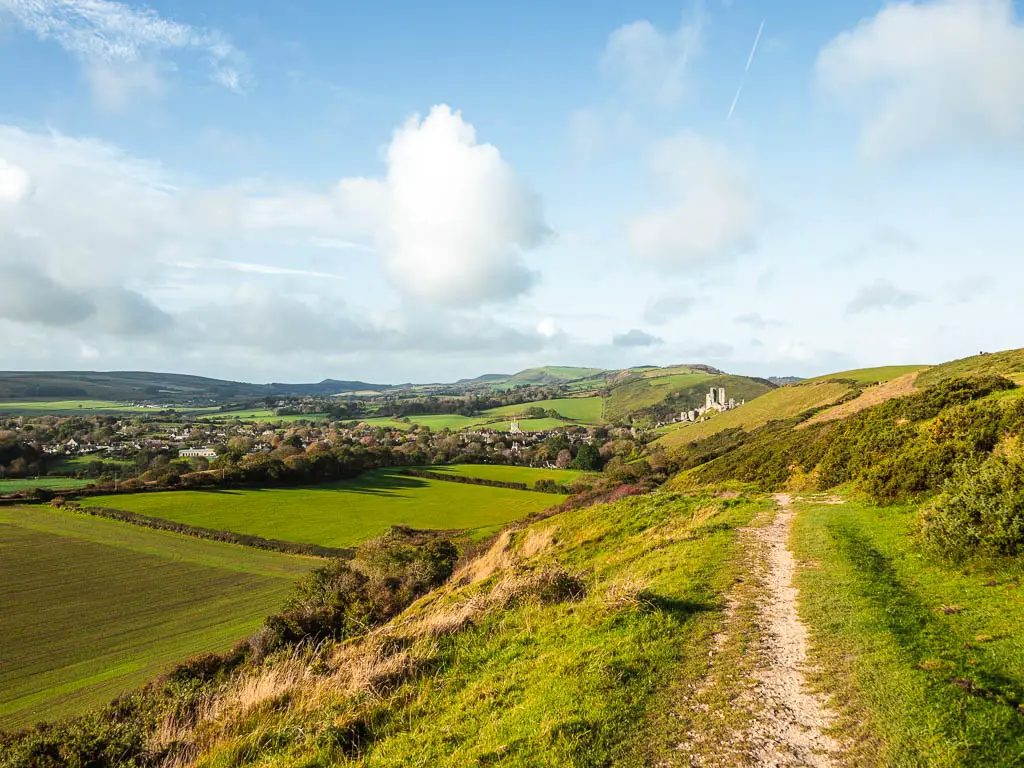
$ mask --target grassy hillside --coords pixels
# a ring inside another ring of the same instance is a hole
[[[522,414],[526,408],[540,408],[544,410],[554,410],[565,418],[587,424],[597,424],[601,422],[603,402],[601,397],[580,397],[578,398],[564,398],[538,401],[517,405],[513,405],[496,408],[484,412],[484,416],[491,417],[512,416]]]
[[[739,552],[736,528],[747,523],[766,502],[660,494],[565,513],[500,537],[489,551],[462,569],[448,585],[424,598],[391,623],[341,644],[323,643],[313,652],[291,654],[244,671],[228,685],[207,686],[208,703],[179,718],[172,710],[139,719],[132,701],[121,706],[117,728],[79,744],[123,757],[144,751],[158,761],[171,748],[192,757],[183,763],[196,766],[429,765],[581,766],[650,764],[652,745],[664,743],[667,757],[674,734],[664,733],[656,707],[668,681],[701,675],[729,585],[741,574],[733,563]],[[0,765],[16,765],[22,751],[12,747]],[[89,721],[75,732],[90,734],[100,721]]]
[[[1024,381],[1024,348],[970,357],[935,366],[922,373],[918,378],[918,386],[923,387],[935,384],[952,377],[961,376],[1004,375],[1020,382]]]
[[[87,500],[87,505],[122,510],[196,526],[294,542],[318,544],[333,547],[348,547],[384,533],[393,525],[405,525],[419,529],[475,531],[482,534],[497,526],[557,504],[564,498],[554,494],[461,484],[404,476],[395,471],[379,470],[346,481],[306,488],[277,488],[257,490],[182,491],[94,497]]]
[[[854,390],[849,385],[832,381],[812,382],[791,385],[773,390],[735,410],[716,415],[707,421],[693,424],[681,424],[665,434],[657,443],[666,446],[673,446],[704,439],[730,429],[740,428],[749,431],[765,425],[770,421],[791,418],[805,411],[834,403]]]
[[[184,657],[203,651],[222,651],[257,627],[267,613],[277,609],[297,577],[313,566],[311,560],[199,540],[41,508],[0,508],[0,638],[0,728],[26,725],[39,719],[78,713],[154,676]]]
[[[660,403],[669,395],[675,392],[695,390],[710,381],[714,377],[705,373],[685,373],[651,378],[637,378],[623,385],[613,388],[605,406],[606,419],[613,422],[623,419],[633,412]]]
[[[916,365],[906,365],[902,366],[889,366],[859,369],[839,372],[816,377],[806,382],[820,382],[832,380],[852,380],[860,384],[865,384],[869,385],[887,382],[898,377],[925,369],[928,366]]]
[[[761,381],[740,376],[711,374],[700,372],[657,375],[658,371],[648,371],[638,378],[633,378],[613,388],[605,406],[605,419],[610,422],[621,422],[643,410],[656,406],[664,406],[664,418],[676,418],[681,410],[702,405],[708,389],[712,387],[726,387],[727,397],[750,401],[772,390],[773,386]]]
[[[511,376],[502,384],[507,385],[530,384],[555,384],[584,378],[601,373],[603,369],[566,366],[547,366],[523,370]]]

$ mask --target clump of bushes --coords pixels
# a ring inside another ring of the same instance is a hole
[[[941,494],[923,508],[919,514],[918,535],[927,548],[954,561],[961,561],[975,555],[988,556],[1013,556],[1024,554],[1024,456],[1018,453],[993,455],[977,469],[964,465],[946,484]]]
[[[794,429],[800,419],[772,422],[752,432],[730,431],[690,444],[672,458],[678,469],[693,469],[692,478],[699,483],[718,483],[731,480],[756,483],[767,491],[785,488],[796,478],[812,478],[816,489],[825,490],[852,481],[875,502],[890,503],[939,490],[961,465],[980,466],[1003,436],[1024,429],[1024,399],[1006,409],[996,402],[978,401],[991,393],[1017,387],[1011,380],[994,376],[949,379],[919,393],[888,401],[844,420]],[[921,424],[933,420],[926,428]]]
[[[382,624],[399,613],[413,601],[446,581],[452,573],[459,554],[456,547],[444,538],[432,538],[423,543],[408,540],[408,533],[397,532],[362,545],[352,560],[336,560],[325,566],[314,570],[301,580],[280,613],[268,618],[263,627],[249,641],[253,656],[258,659],[284,646],[307,640],[342,639]]]

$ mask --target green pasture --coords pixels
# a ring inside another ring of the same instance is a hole
[[[138,413],[151,412],[156,413],[160,409],[131,406],[113,401],[99,400],[63,400],[61,401],[8,401],[0,402],[0,413],[4,414],[25,415],[69,415],[93,412],[123,412]]]
[[[601,422],[603,398],[591,397],[551,399],[490,409],[484,412],[485,417],[515,416],[523,413],[530,408],[540,408],[544,410],[554,410],[564,418],[588,424],[597,424]]]
[[[127,459],[109,458],[99,454],[84,455],[62,458],[56,467],[51,467],[52,472],[55,468],[57,471],[68,470],[79,470],[87,468],[89,464],[96,462],[101,462],[106,465],[110,465],[114,464],[122,466],[127,466],[135,463],[131,460]]]
[[[109,413],[156,414],[168,410],[197,413],[209,410],[208,408],[190,407],[172,405],[160,408],[129,405],[121,402],[105,400],[82,399],[84,400],[22,401],[0,401],[0,414],[9,415],[78,415],[92,413]]]
[[[82,479],[63,477],[42,477],[34,478],[0,479],[0,495],[37,488],[56,490],[79,488],[97,482],[93,479]]]
[[[415,415],[407,417],[412,423],[427,427],[434,431],[440,431],[446,429],[457,431],[468,427],[481,425],[488,420],[480,417],[468,417],[456,414],[441,414],[439,415]]]
[[[191,538],[67,512],[38,508],[0,508],[0,728],[17,728],[45,719],[78,714],[146,681],[184,659],[201,652],[222,651],[257,628],[264,617],[278,609],[296,578],[316,564],[314,560]]]
[[[391,417],[373,417],[375,418],[361,419],[357,422],[364,423],[374,427],[382,427],[404,431],[410,430],[414,426],[410,423],[396,420]]]
[[[431,472],[505,482],[513,482],[524,483],[531,486],[540,480],[552,480],[561,485],[569,486],[576,480],[587,473],[574,470],[566,470],[498,465],[474,464],[465,464],[461,465],[431,466],[420,468]]]
[[[282,415],[278,417],[272,409],[248,409],[234,411],[215,411],[204,414],[205,418],[214,421],[226,421],[237,419],[244,422],[277,423],[292,423],[300,421],[315,421],[328,418],[326,413]]]
[[[113,508],[203,527],[288,541],[346,548],[386,532],[392,525],[407,525],[417,529],[462,530],[483,534],[498,526],[557,504],[564,498],[553,494],[454,483],[403,476],[398,471],[379,470],[348,480],[314,487],[249,490],[180,491],[93,497],[87,502],[92,506]]]

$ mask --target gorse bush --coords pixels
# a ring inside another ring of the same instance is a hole
[[[734,430],[691,444],[673,458],[678,469],[692,469],[695,482],[718,482],[733,480],[756,483],[767,490],[784,488],[795,477],[813,477],[814,487],[823,490],[853,481],[876,502],[890,503],[940,489],[961,465],[977,467],[986,459],[1002,435],[1018,433],[1024,428],[1024,400],[1005,408],[997,402],[976,402],[994,392],[1015,388],[1015,383],[1000,377],[990,376],[967,379],[950,379],[914,395],[894,399],[840,421],[793,429],[800,419],[772,422],[750,433]]]
[[[383,623],[397,614],[414,600],[447,581],[459,556],[456,547],[446,539],[431,539],[422,543],[408,540],[409,532],[397,532],[362,545],[352,560],[335,560],[328,565],[314,570],[301,580],[279,614],[269,617],[260,631],[249,640],[254,657],[260,657],[281,647],[307,640],[342,639]]]
[[[1019,452],[1009,455],[993,455],[978,468],[962,465],[954,477],[947,482],[941,494],[921,510],[917,534],[926,547],[950,559],[963,560],[973,555],[992,556],[1014,556],[1024,553],[1024,457]]]

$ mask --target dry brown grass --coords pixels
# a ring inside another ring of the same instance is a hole
[[[547,527],[540,530],[531,528],[527,532],[527,534],[519,550],[523,557],[532,557],[537,555],[553,546],[555,529],[554,527]]]
[[[615,611],[624,610],[628,608],[642,608],[648,604],[645,594],[649,586],[649,579],[630,575],[611,582],[607,587],[601,597],[603,605]]]
[[[846,418],[874,406],[895,398],[912,394],[916,392],[915,382],[921,371],[916,371],[896,378],[882,384],[866,388],[858,397],[825,410],[797,426],[798,430],[809,425],[842,419]]]
[[[473,584],[485,580],[496,572],[510,567],[516,562],[516,556],[512,549],[512,532],[506,530],[501,533],[487,552],[469,563],[463,566],[453,575],[452,580],[457,584]]]

